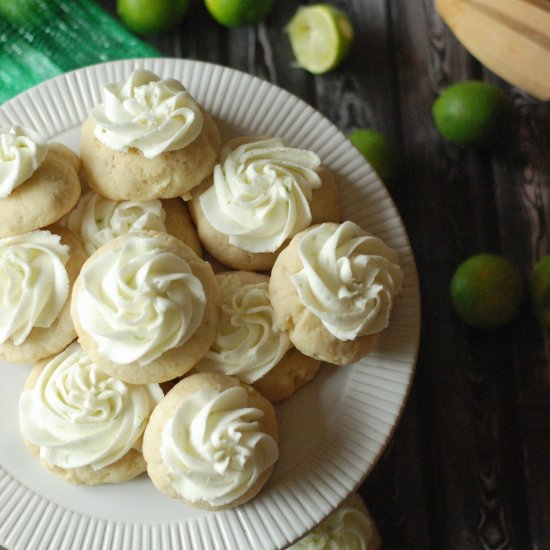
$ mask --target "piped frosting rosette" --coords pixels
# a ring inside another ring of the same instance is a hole
[[[39,448],[39,458],[49,466],[65,469],[83,468],[87,467],[96,472],[112,465],[122,459],[132,450],[141,451],[141,438],[151,412],[158,401],[164,396],[158,385],[135,385],[127,384],[102,372],[75,342],[60,354],[50,359],[31,376],[31,384],[26,387],[21,396],[19,406],[20,414],[19,419],[21,432],[26,442]]]
[[[222,298],[220,321],[216,337],[210,349],[195,367],[198,372],[219,372],[234,376],[244,382],[251,384],[264,376],[278,364],[291,346],[288,334],[279,330],[274,324],[273,313],[268,294],[268,278],[263,279],[260,275],[242,272],[234,274],[228,272],[216,276],[219,284]]]
[[[289,330],[291,341],[303,354],[336,364],[348,364],[369,353],[375,345],[378,336],[388,325],[395,297],[401,290],[403,272],[398,263],[397,253],[380,239],[368,233],[350,220],[340,224],[327,223],[314,226],[296,236],[278,258],[272,271],[270,282],[270,296],[279,328]]]
[[[213,509],[223,509],[243,503],[255,496],[272,473],[273,467],[279,456],[277,423],[274,408],[269,402],[251,387],[238,382],[235,378],[220,374],[198,373],[184,378],[167,394],[154,411],[145,432],[143,450],[151,479],[160,490],[195,507]]]
[[[125,82],[110,83],[104,86],[104,102],[90,111],[96,125],[94,136],[111,150],[127,152],[129,148],[135,148],[141,151],[145,157],[150,159],[164,152],[182,149],[194,141],[201,133],[203,121],[199,106],[179,81],[171,79],[162,79],[150,71],[136,68]]]
[[[117,237],[130,232],[143,231],[157,231],[162,232],[166,231],[166,215],[161,200],[141,201],[114,201],[105,198],[92,191],[82,197],[79,203],[68,219],[68,227],[80,237],[88,254],[92,254],[105,243]]]
[[[351,495],[327,518],[299,541],[289,547],[289,550],[379,550],[380,546],[380,539],[378,530],[371,516],[359,495],[355,493]]]
[[[83,173],[89,186],[103,196],[112,200],[143,201],[181,197],[190,198],[190,191],[212,174],[220,145],[220,135],[216,124],[210,116],[194,99],[182,83],[174,79],[164,79],[147,70],[137,68],[123,81],[107,83],[103,89],[103,102],[91,109],[81,128],[80,151]]]
[[[72,317],[83,347],[104,370],[126,381],[136,383],[159,382],[171,379],[189,370],[206,351],[214,337],[218,318],[218,291],[214,275],[209,265],[203,261],[185,244],[169,235],[156,232],[138,232],[124,235],[109,242],[96,251],[84,265],[75,286],[73,297]]]
[[[80,170],[80,159],[75,153],[60,143],[49,143],[39,134],[33,130],[19,126],[12,126],[7,128],[0,128],[0,220],[0,237],[10,237],[46,227],[58,221],[74,207],[80,195],[81,187],[78,174]]]
[[[34,327],[45,328],[50,327],[59,314],[68,297],[69,289],[69,279],[66,268],[69,257],[69,247],[61,243],[61,237],[48,231],[38,230],[26,234],[0,239],[0,344],[10,339],[14,345],[22,344]]]
[[[388,326],[394,296],[400,292],[403,275],[396,253],[380,239],[367,233],[354,223],[347,221],[337,227],[327,224],[314,228],[301,238],[298,249],[303,269],[291,277],[301,302],[320,319],[325,328],[339,340],[352,340],[359,336],[378,333]]]
[[[45,159],[48,151],[48,144],[39,134],[32,130],[18,126],[7,128],[0,128],[0,198],[4,198],[10,195],[14,189],[22,184],[35,172]]]
[[[253,253],[274,252],[287,240],[311,223],[312,216],[310,206],[313,190],[319,188],[322,182],[318,172],[322,163],[314,152],[288,147],[284,140],[279,138],[251,138],[246,140],[236,140],[234,144],[242,143],[233,150],[231,141],[222,152],[220,162],[214,169],[213,185],[199,196],[200,205],[208,221],[217,231],[228,236],[229,244]]]

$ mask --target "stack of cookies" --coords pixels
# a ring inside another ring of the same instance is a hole
[[[404,276],[394,250],[349,220],[342,223],[338,190],[334,177],[314,152],[290,147],[282,136],[245,136],[222,144],[216,123],[180,83],[137,68],[125,81],[105,85],[103,102],[91,110],[81,130],[80,158],[61,145],[47,144],[34,131],[17,127],[0,130],[0,206],[5,221],[0,240],[0,272],[2,320],[0,324],[0,356],[8,361],[34,364],[20,399],[20,430],[26,445],[43,465],[69,482],[89,484],[124,482],[146,471],[157,489],[192,506],[212,510],[233,507],[254,498],[269,478],[278,459],[278,427],[274,403],[293,395],[316,375],[322,362],[346,366],[369,353],[387,324]]]

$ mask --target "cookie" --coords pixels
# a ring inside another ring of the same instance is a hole
[[[48,144],[36,133],[31,130],[19,127],[13,127],[9,129],[0,129],[0,217],[2,221],[0,228],[0,238],[26,233],[49,225],[61,219],[77,202],[81,192],[81,187],[79,178],[80,164],[79,157],[65,146],[57,143]]]
[[[80,151],[84,175],[89,186],[103,196],[112,200],[144,201],[179,197],[190,198],[190,191],[212,173],[220,145],[220,135],[216,124],[207,112],[198,105],[181,83],[175,80],[161,80],[156,74],[137,68],[125,82],[107,84],[104,88],[104,103],[92,109],[81,130]]]
[[[126,384],[102,372],[83,351],[78,343],[74,342],[61,353],[36,364],[31,371],[19,400],[19,422],[22,438],[31,452],[46,468],[70,483],[92,485],[103,483],[119,483],[132,479],[147,469],[141,451],[142,436],[150,414],[163,395],[159,385],[136,385]]]
[[[234,376],[242,382],[252,385],[271,401],[277,401],[289,396],[313,377],[316,373],[320,365],[319,361],[305,356],[293,348],[287,332],[278,330],[273,323],[273,310],[269,301],[268,286],[269,277],[253,272],[236,271],[216,274],[216,278],[220,287],[221,299],[220,319],[216,338],[207,353],[195,366],[197,372],[215,372]]]
[[[81,197],[76,207],[68,217],[67,226],[81,238],[87,253],[91,255],[101,246],[110,240],[121,235],[134,231],[153,231],[166,232],[174,236],[192,248],[197,255],[202,255],[202,249],[196,231],[184,202],[180,199],[154,200],[141,202],[131,201],[113,201],[100,196],[95,191],[90,191]]]
[[[313,379],[319,370],[321,363],[318,359],[307,356],[303,354],[295,347],[291,347],[286,353],[278,364],[261,378],[256,381],[252,384],[255,389],[272,402],[278,402],[291,396]]]
[[[78,238],[69,230],[56,223],[44,230],[38,230],[21,235],[0,239],[0,336],[0,358],[13,363],[32,363],[63,350],[76,336],[70,313],[71,289],[86,258],[86,254]]]
[[[318,547],[322,540],[322,548],[361,548],[365,550],[379,550],[381,546],[381,539],[377,526],[362,499],[357,493],[352,493],[331,514],[309,533],[299,541],[289,547],[288,550],[307,550]]]
[[[200,373],[185,377],[164,397],[154,410],[144,435],[143,450],[149,476],[158,489],[173,498],[180,499],[192,507],[213,510],[227,509],[245,503],[256,495],[270,477],[278,456],[278,432],[276,415],[272,404],[251,387],[241,383],[235,378],[220,374]]]
[[[109,374],[129,383],[148,383],[168,381],[184,374],[207,352],[216,334],[219,314],[219,290],[211,267],[182,242],[168,234],[157,232],[137,232],[119,236],[99,248],[85,263],[73,289],[72,317],[81,345],[99,367]]]
[[[230,141],[222,150],[212,177],[207,179],[194,193],[190,205],[190,210],[196,225],[201,242],[210,254],[223,264],[236,269],[253,271],[270,269],[279,253],[295,234],[312,224],[328,221],[339,222],[341,214],[340,203],[337,186],[332,175],[314,152],[289,147],[282,138],[246,137]]]
[[[374,347],[381,332],[387,327],[394,300],[402,286],[403,272],[398,263],[397,253],[381,240],[369,234],[353,222],[347,221],[342,224],[327,223],[311,227],[295,236],[285,250],[279,255],[271,273],[269,292],[276,324],[280,330],[288,330],[291,341],[303,354],[337,365],[349,364],[368,354]]]

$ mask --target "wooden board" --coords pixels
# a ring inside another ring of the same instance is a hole
[[[457,265],[469,255],[483,251],[498,252],[518,264],[526,278],[537,258],[549,252],[550,186],[550,106],[505,83],[472,58],[436,13],[432,0],[335,0],[331,3],[350,13],[357,35],[348,60],[333,73],[315,77],[295,67],[284,28],[299,3],[291,0],[276,0],[276,8],[263,25],[227,30],[213,22],[200,2],[194,3],[187,19],[174,32],[147,40],[167,56],[183,57],[224,64],[274,82],[316,107],[345,133],[362,126],[372,127],[388,135],[401,150],[406,169],[399,181],[386,182],[409,231],[420,277],[422,297],[422,338],[416,378],[410,399],[390,445],[360,490],[380,528],[385,549],[550,549],[550,479],[547,472],[550,452],[550,338],[536,326],[527,304],[511,326],[487,333],[468,328],[454,315],[449,298],[449,281]],[[462,149],[445,142],[436,130],[431,117],[431,105],[439,93],[451,83],[477,77],[500,86],[514,101],[517,117],[513,147],[502,156]],[[113,2],[103,1],[101,5],[114,12]]]

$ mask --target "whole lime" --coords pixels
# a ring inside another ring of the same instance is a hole
[[[495,141],[500,142],[506,138],[505,134],[510,132],[512,105],[507,96],[499,88],[481,81],[471,80],[452,85],[442,92],[434,102],[432,108],[432,114],[437,128],[442,135],[451,142],[460,145],[469,145],[483,147],[494,147]]]
[[[266,17],[273,7],[275,0],[204,0],[207,9],[212,17],[220,24],[227,27],[233,27],[258,23]]]
[[[451,297],[454,308],[463,321],[475,327],[483,329],[490,329],[499,327],[511,321],[517,313],[523,298],[524,286],[521,274],[516,266],[501,256],[494,254],[479,254],[470,257],[460,264],[451,279],[450,288]]]
[[[545,255],[537,261],[533,269],[529,282],[529,287],[531,302],[535,315],[543,328],[550,328],[550,255]]]
[[[402,160],[401,155],[389,139],[382,134],[373,129],[367,128],[360,128],[348,134],[348,138],[352,143],[363,155],[368,161],[373,168],[383,180],[391,180],[398,176],[402,169]]]
[[[133,32],[144,35],[152,35],[161,33],[169,30],[180,24],[188,9],[190,0],[117,0],[117,12],[123,23]]]

